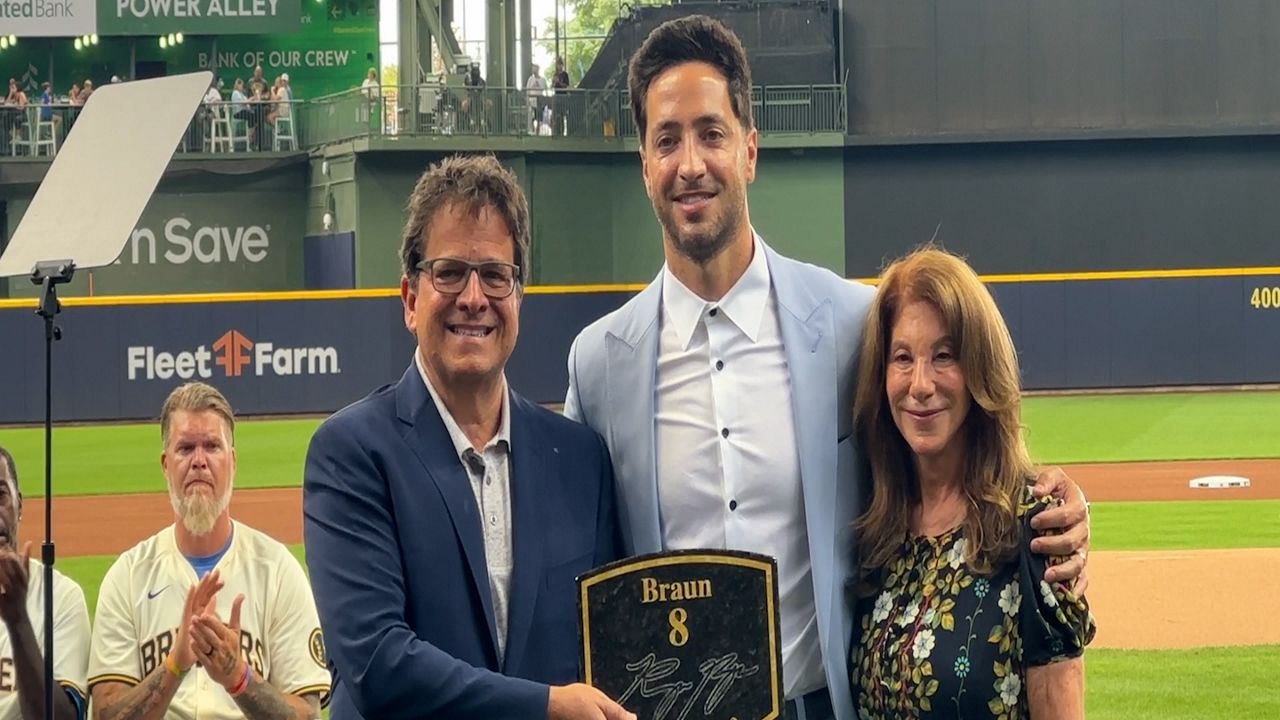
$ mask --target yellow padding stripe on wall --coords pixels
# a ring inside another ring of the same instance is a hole
[[[213,303],[376,298],[399,296],[399,288],[372,288],[348,290],[248,292],[78,297],[63,297],[62,302],[69,307]],[[1112,271],[1016,274],[994,274],[980,276],[984,282],[996,284],[1014,283],[1205,278],[1275,275],[1280,276],[1280,266],[1260,266],[1258,267]],[[627,284],[540,285],[526,288],[527,295],[638,292],[646,287],[647,283]],[[0,309],[17,308],[34,308],[37,302],[34,298],[0,300]],[[878,278],[856,278],[858,282],[877,284]]]

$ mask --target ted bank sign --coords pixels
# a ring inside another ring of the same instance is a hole
[[[108,35],[164,34],[171,32],[181,32],[191,35],[226,34],[257,34],[298,31],[301,27],[301,0],[95,0],[98,4],[98,33]]]
[[[101,0],[0,0],[0,36],[15,35],[21,37],[51,37],[88,35],[96,32],[96,3]]]

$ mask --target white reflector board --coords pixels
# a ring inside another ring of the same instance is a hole
[[[212,72],[201,72],[139,81],[107,84],[95,90],[79,115],[23,217],[0,262],[0,277],[29,275],[38,261],[73,260],[78,270],[106,266],[116,260],[151,197],[212,80]]]

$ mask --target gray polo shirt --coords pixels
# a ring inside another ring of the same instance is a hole
[[[493,603],[499,662],[503,662],[507,637],[509,588],[512,566],[512,544],[510,478],[510,399],[504,384],[500,426],[497,433],[479,453],[475,450],[446,407],[428,378],[419,352],[415,351],[414,358],[417,369],[444,423],[461,462],[469,477],[481,519],[490,589]]]

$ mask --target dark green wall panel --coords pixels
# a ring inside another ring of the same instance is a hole
[[[306,165],[297,164],[280,169],[247,175],[194,174],[162,181],[113,266],[78,272],[75,281],[62,294],[67,297],[89,295],[89,279],[92,274],[94,295],[290,290],[303,287],[302,240],[304,231]],[[5,196],[8,237],[15,232],[30,201],[31,194]],[[10,297],[33,296],[38,288],[20,278],[9,280]]]

